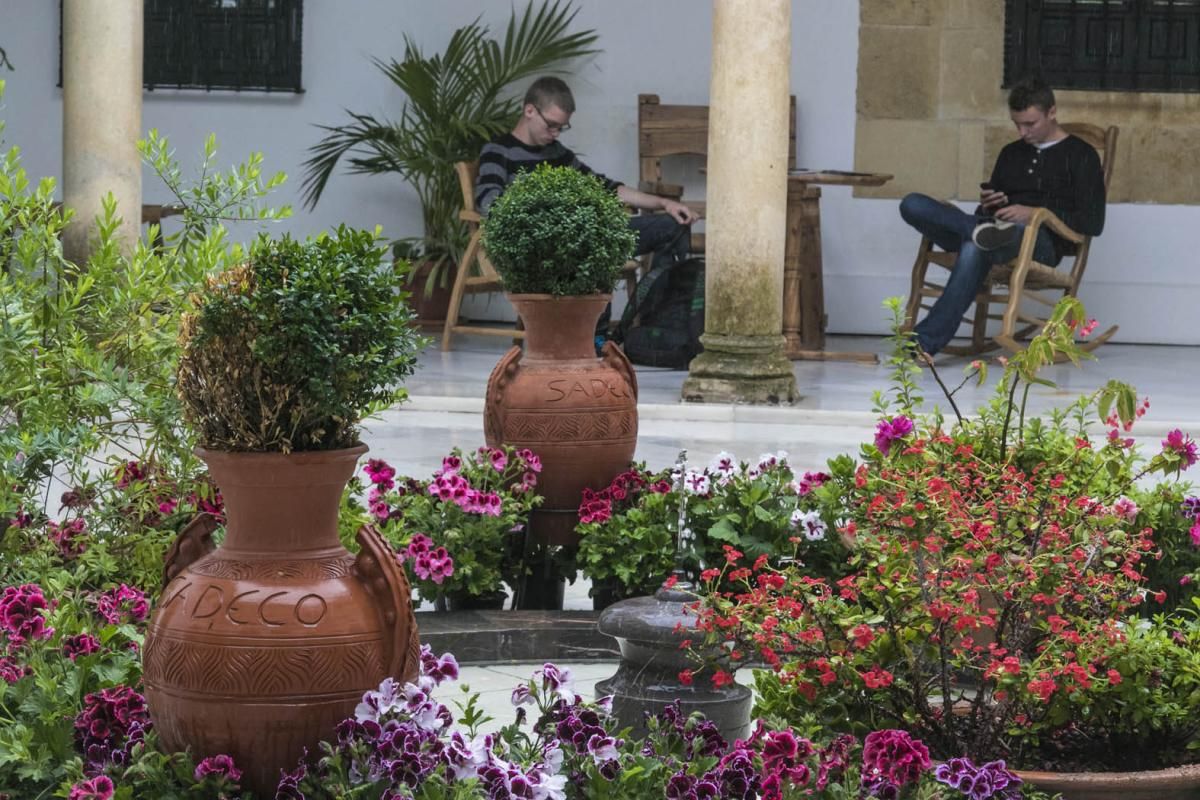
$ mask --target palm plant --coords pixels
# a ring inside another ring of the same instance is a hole
[[[577,13],[569,0],[543,0],[536,10],[531,3],[519,17],[514,8],[502,41],[495,40],[479,19],[455,31],[443,53],[427,57],[409,36],[404,36],[404,57],[401,61],[373,59],[377,67],[407,95],[407,102],[398,120],[393,121],[348,111],[351,121],[343,126],[318,126],[329,133],[309,151],[303,188],[306,206],[315,206],[339,160],[346,156],[351,174],[397,173],[415,187],[423,209],[424,235],[408,242],[410,254],[442,265],[461,256],[467,237],[464,224],[457,217],[461,196],[454,165],[456,161],[473,160],[489,138],[512,127],[521,109],[521,95],[512,93],[512,85],[536,75],[563,71],[569,62],[599,52],[591,46],[599,39],[593,29],[575,33],[567,31]]]

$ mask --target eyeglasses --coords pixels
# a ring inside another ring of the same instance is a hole
[[[554,132],[564,132],[570,130],[571,126],[570,123],[555,123],[546,118],[540,109],[535,105],[534,107],[536,112],[546,125],[549,131]]]

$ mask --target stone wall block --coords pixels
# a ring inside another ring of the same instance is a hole
[[[958,181],[956,197],[963,200],[973,200],[979,196],[979,183],[986,180],[990,173],[991,165],[984,162],[984,137],[986,126],[983,122],[964,122],[959,125],[958,150]]]
[[[1147,202],[1163,204],[1195,204],[1200,202],[1200,129],[1193,127],[1176,127],[1148,126],[1135,129],[1130,137],[1131,159],[1129,165],[1117,164],[1130,172],[1130,199],[1135,202]]]
[[[995,119],[1006,115],[1006,91],[1001,88],[1002,80],[1003,47],[1001,37],[994,29],[941,30],[941,47],[939,115],[943,119]]]
[[[939,25],[942,19],[947,0],[860,0],[860,24],[864,26],[871,25],[924,26]]]
[[[892,174],[896,177],[884,186],[855,188],[855,197],[899,198],[912,191],[917,191],[937,197],[952,197],[956,190],[958,181],[959,123],[955,122],[887,120],[859,120],[855,144],[855,170],[860,171]]]
[[[943,27],[948,29],[957,28],[985,28],[1002,36],[1004,21],[1004,3],[999,0],[946,0],[946,4]]]
[[[931,119],[936,117],[936,110],[940,65],[940,37],[937,29],[921,27],[897,27],[863,26],[860,31],[857,101],[857,110],[860,117],[868,119]]]

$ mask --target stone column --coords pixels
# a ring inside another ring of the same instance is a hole
[[[685,401],[729,403],[790,403],[797,399],[796,383],[781,331],[786,226],[791,0],[713,0],[713,41],[707,171],[706,273],[705,352],[692,361],[682,392]]]
[[[64,252],[67,258],[80,264],[90,253],[89,241],[95,234],[95,217],[102,212],[102,199],[111,191],[117,202],[117,213],[124,222],[118,234],[127,252],[140,236],[142,195],[141,161],[135,145],[141,133],[143,40],[143,0],[63,0],[63,200],[76,214],[64,233]]]

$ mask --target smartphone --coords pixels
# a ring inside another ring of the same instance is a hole
[[[983,182],[979,184],[982,191],[993,191],[993,185],[989,182]]]

